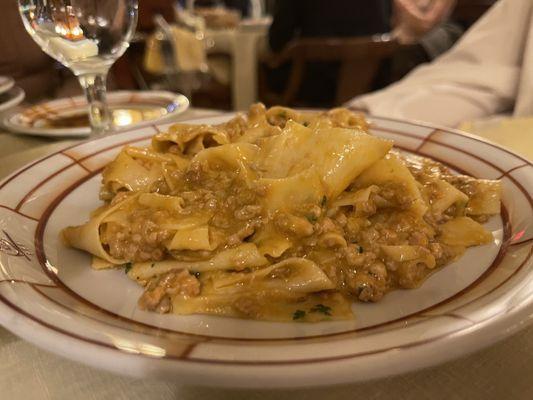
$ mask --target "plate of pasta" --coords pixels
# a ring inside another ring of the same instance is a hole
[[[186,383],[241,387],[289,387],[345,383],[391,375],[441,362],[488,345],[521,327],[533,310],[532,214],[533,165],[518,155],[471,135],[421,123],[366,116],[341,108],[324,111],[303,111],[255,104],[244,114],[228,114],[180,123],[134,128],[111,136],[77,144],[23,167],[0,184],[0,324],[41,347],[79,361],[120,373],[142,377],[152,376]]]

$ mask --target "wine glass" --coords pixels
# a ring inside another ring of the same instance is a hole
[[[77,77],[85,92],[89,106],[89,118],[93,135],[101,135],[113,130],[111,114],[107,106],[106,97],[106,78],[110,67],[127,49],[136,27],[138,10],[138,0],[18,0],[20,13],[27,31],[42,49],[46,53],[70,69]]]

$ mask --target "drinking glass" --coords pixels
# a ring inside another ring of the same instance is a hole
[[[110,67],[127,49],[136,27],[138,10],[138,0],[18,0],[20,13],[27,31],[43,51],[70,69],[77,77],[85,92],[89,106],[89,118],[93,135],[102,135],[113,130],[111,114],[107,106],[106,97],[106,78]]]

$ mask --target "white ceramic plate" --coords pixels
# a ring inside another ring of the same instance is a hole
[[[114,121],[118,130],[128,129],[134,126],[145,126],[150,124],[167,122],[189,108],[189,100],[182,95],[164,91],[118,91],[108,93],[108,103],[114,114]],[[58,127],[53,125],[54,120],[87,116],[87,103],[84,95],[76,97],[66,98],[45,102],[7,115],[3,121],[4,126],[12,132],[25,134],[60,137],[69,136],[79,136],[84,137],[90,135],[90,126],[86,125],[71,127]],[[143,115],[159,113],[158,118],[136,122],[135,117],[140,119]]]
[[[83,222],[97,205],[101,170],[125,144],[145,145],[157,129],[151,126],[76,145],[32,163],[7,178],[0,186],[0,324],[37,345],[66,357],[122,374],[170,379],[180,383],[249,387],[286,387],[319,385],[357,381],[392,375],[445,361],[488,345],[521,328],[533,311],[533,199],[533,165],[526,160],[491,143],[453,131],[420,124],[374,118],[371,125],[374,134],[395,140],[397,148],[434,158],[473,176],[503,180],[503,204],[501,217],[493,217],[487,225],[496,238],[491,244],[471,249],[458,261],[435,273],[419,289],[393,292],[376,304],[354,304],[356,321],[313,323],[275,323],[204,316],[159,315],[140,311],[135,304],[142,290],[119,270],[94,272],[89,266],[90,257],[82,252],[66,248],[57,236],[62,227]],[[192,123],[218,123],[229,117],[219,117],[193,121]]]
[[[19,87],[13,87],[5,93],[0,94],[0,113],[8,110],[19,105],[23,101],[25,97],[25,93],[23,89]]]
[[[0,94],[2,94],[8,91],[9,90],[14,86],[15,82],[13,78],[6,76],[0,76]]]

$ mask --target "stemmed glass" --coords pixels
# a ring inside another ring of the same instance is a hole
[[[46,53],[70,69],[77,77],[85,92],[89,106],[89,118],[93,135],[101,135],[113,131],[111,114],[106,101],[106,78],[110,67],[127,49],[136,27],[138,10],[138,0],[18,0],[20,13],[27,31],[42,49]]]

